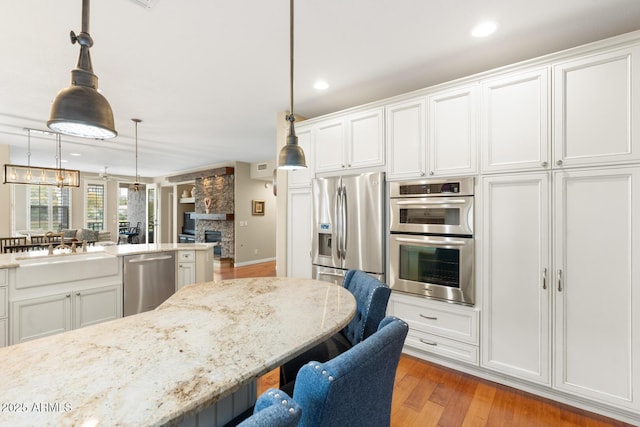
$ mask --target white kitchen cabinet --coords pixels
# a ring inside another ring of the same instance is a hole
[[[387,106],[385,114],[386,119],[387,163],[386,176],[387,180],[393,180],[412,179],[425,176],[427,167],[426,142],[426,97],[421,97],[416,99]]]
[[[287,204],[287,277],[312,278],[311,252],[312,232],[312,195],[311,188],[289,189]]]
[[[555,296],[555,377],[554,386],[566,392],[591,398],[623,408],[640,410],[640,358],[640,329],[637,324],[640,313],[640,180],[640,167],[625,168],[619,167],[614,169],[561,171],[555,173],[555,239],[553,287]]]
[[[627,162],[640,160],[640,116],[637,112],[640,108],[640,45],[591,55],[559,63],[554,66],[554,166],[578,166]]]
[[[72,328],[72,295],[70,291],[67,293],[59,294],[25,300],[15,301],[12,304],[12,318],[11,322],[12,332],[12,344],[16,344],[35,339],[71,330]]]
[[[178,265],[177,282],[176,291],[187,285],[192,284],[196,282],[196,260],[195,251],[178,251],[177,261]]]
[[[122,317],[122,295],[120,291],[120,285],[112,285],[103,287],[87,289],[80,291],[76,291],[74,294],[73,306],[74,320],[73,328],[79,328],[112,320]]]
[[[482,275],[480,287],[483,291],[482,304],[481,363],[483,367],[550,386],[550,309],[552,289],[550,282],[550,188],[548,171],[528,174],[483,177],[482,182],[482,237],[481,241]]]
[[[122,317],[122,295],[120,283],[115,285],[73,291],[52,295],[15,301],[12,302],[12,314],[11,318],[12,336],[12,343],[15,344],[87,326]]]
[[[8,319],[6,318],[4,319],[0,319],[0,347],[4,347],[8,345],[9,343],[8,336],[9,338],[8,331]]]
[[[479,313],[473,308],[430,300],[420,297],[396,292],[392,292],[387,309],[387,314],[402,318],[409,326],[409,330],[405,344],[405,351],[436,355],[476,365],[478,364],[479,342]]]
[[[350,169],[380,166],[384,166],[384,108],[378,108],[351,113],[343,117],[329,119],[325,122],[317,123],[314,127],[315,159],[315,172],[324,172],[341,171]]]
[[[314,162],[315,164],[313,146],[313,129],[311,125],[306,126],[304,124],[296,126],[295,131],[298,138],[298,144],[304,151],[307,168],[287,171],[288,188],[305,187],[311,185],[311,180],[314,176]]]
[[[477,172],[478,109],[478,84],[472,84],[428,95],[428,147],[429,175],[436,176],[445,176],[465,174],[471,174]]]
[[[549,79],[550,69],[545,67],[540,69],[522,71],[482,82],[481,135],[482,172],[495,172],[542,169],[550,169],[550,129],[549,125],[550,113]]]

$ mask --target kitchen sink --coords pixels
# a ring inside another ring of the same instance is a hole
[[[19,266],[16,270],[16,288],[20,289],[90,279],[107,276],[116,275],[120,272],[119,266],[120,260],[117,256],[102,252],[70,253],[49,255],[43,254],[35,254],[17,257],[15,259]]]

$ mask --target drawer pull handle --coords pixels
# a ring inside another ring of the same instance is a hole
[[[438,320],[438,318],[433,316],[429,316],[421,314],[420,313],[420,317],[430,320]]]
[[[425,340],[421,338],[420,337],[420,342],[421,342],[427,345],[433,346],[437,346],[437,343],[435,342]]]

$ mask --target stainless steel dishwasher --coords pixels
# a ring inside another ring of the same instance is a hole
[[[154,309],[172,295],[175,291],[176,267],[175,252],[163,252],[124,256],[123,283],[123,312],[124,316],[140,313]]]

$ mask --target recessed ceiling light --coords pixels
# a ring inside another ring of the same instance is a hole
[[[321,81],[316,81],[313,86],[316,90],[324,90],[328,89],[329,85],[326,81],[323,81],[319,80]]]
[[[479,38],[488,36],[494,33],[497,29],[497,23],[492,21],[487,21],[479,24],[474,27],[471,32],[472,36]]]
[[[69,153],[70,156],[73,156],[78,157],[82,155],[79,153]]]

